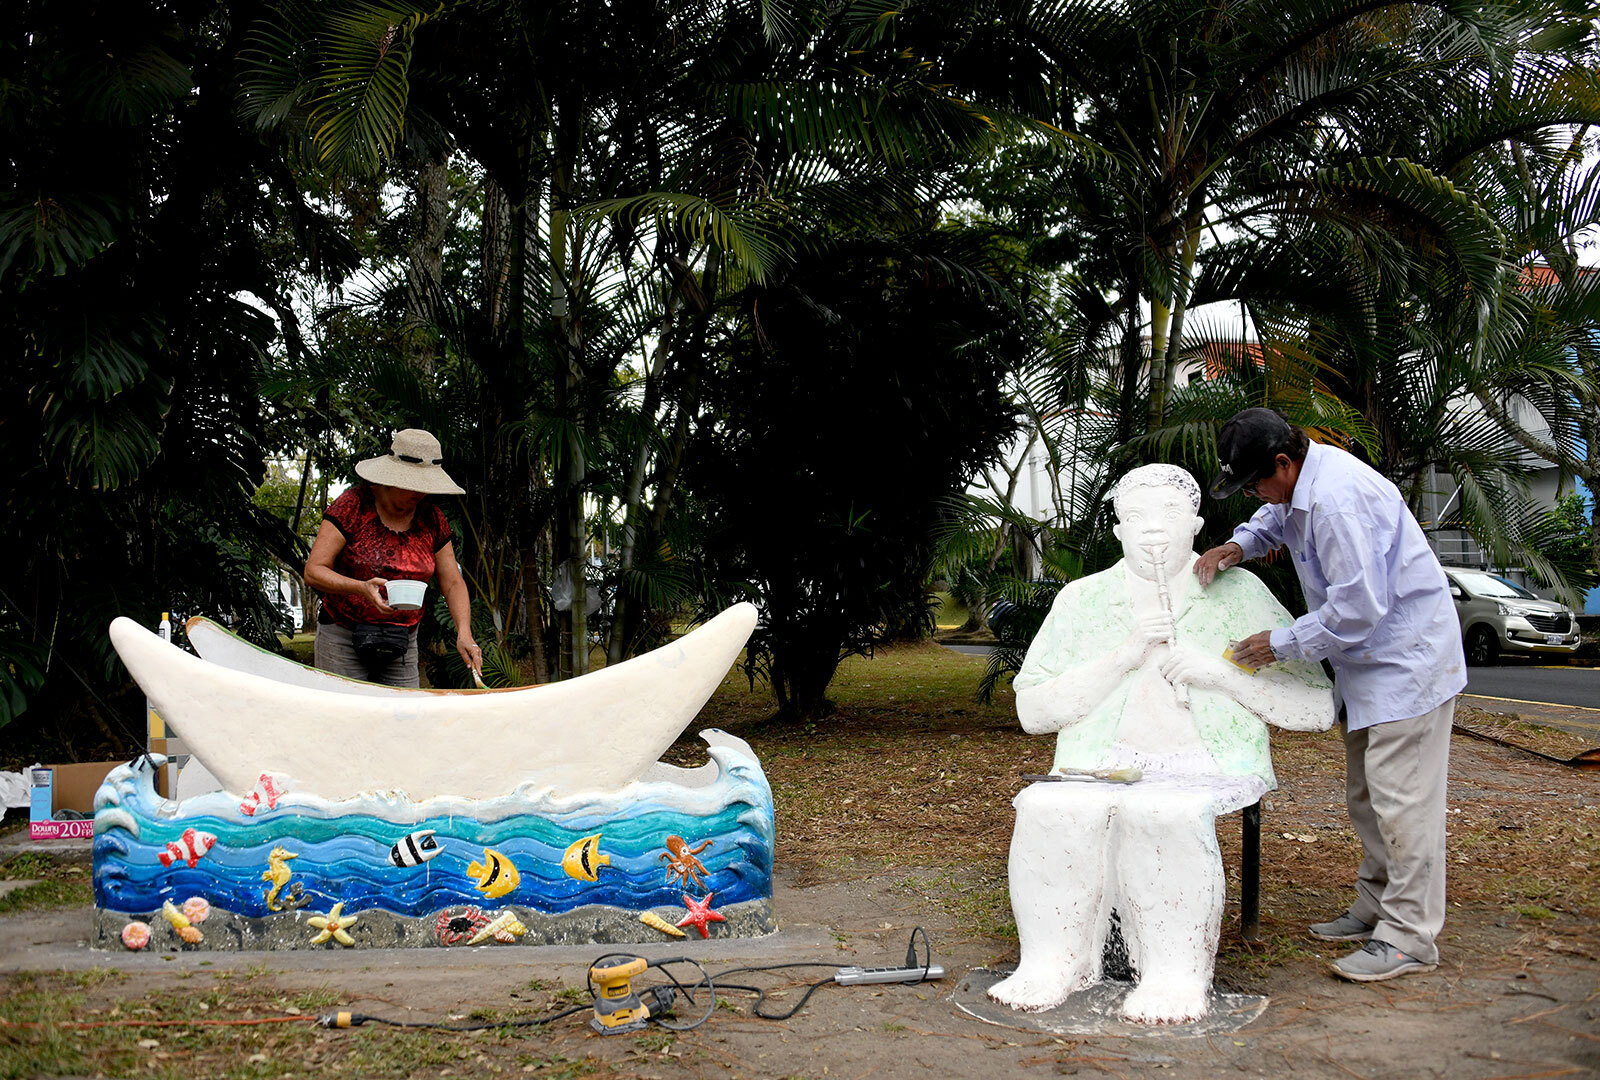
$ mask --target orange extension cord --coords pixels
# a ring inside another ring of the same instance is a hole
[[[295,1022],[315,1023],[316,1017],[304,1015],[249,1019],[150,1020],[112,1020],[97,1022],[31,1022],[0,1020],[0,1026],[35,1029],[49,1028],[62,1029],[85,1029],[113,1027],[229,1026],[240,1026]]]

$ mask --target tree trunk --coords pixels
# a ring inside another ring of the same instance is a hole
[[[1120,358],[1122,380],[1119,392],[1118,443],[1126,443],[1134,434],[1134,411],[1142,365],[1140,302],[1142,291],[1136,281],[1130,279],[1127,285],[1127,311]]]
[[[527,632],[531,649],[532,677],[536,683],[546,683],[552,680],[545,644],[545,618],[539,584],[543,579],[540,568],[537,546],[527,549],[521,576],[522,600],[527,622]]]
[[[437,342],[430,329],[441,284],[443,245],[453,221],[448,170],[444,163],[428,162],[419,168],[415,186],[416,222],[407,262],[406,310],[402,330],[402,348],[408,363],[418,371],[432,375]]]
[[[607,664],[616,664],[624,658],[629,636],[628,624],[632,608],[626,589],[626,577],[633,568],[640,521],[644,481],[651,453],[651,437],[644,433],[636,451],[624,494],[622,535],[618,561],[619,581],[613,600],[610,636],[607,646]],[[654,361],[647,370],[640,416],[647,428],[660,405],[661,383],[672,339],[672,319],[676,309],[676,293],[670,298]]]
[[[556,573],[565,573],[571,586],[571,602],[563,620],[563,651],[560,667],[563,677],[575,677],[588,672],[586,609],[587,534],[583,500],[586,466],[581,436],[584,415],[581,329],[578,322],[575,282],[581,262],[578,251],[569,245],[570,164],[577,150],[570,121],[562,124],[561,142],[574,153],[563,156],[552,177],[549,246],[552,273],[550,311],[560,363],[556,382],[558,415],[568,423],[562,462],[558,462]]]
[[[1164,423],[1167,399],[1175,380],[1181,347],[1182,333],[1193,268],[1199,244],[1200,224],[1198,220],[1187,221],[1178,255],[1180,259],[1180,274],[1172,290],[1170,305],[1164,306],[1162,325],[1157,330],[1153,312],[1151,377],[1147,430],[1154,430]]]

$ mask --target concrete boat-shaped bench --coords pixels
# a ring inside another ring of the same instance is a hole
[[[247,792],[262,772],[291,776],[299,789],[337,800],[365,791],[401,790],[414,800],[444,795],[488,799],[534,785],[557,795],[616,790],[642,775],[683,731],[724,677],[756,624],[756,609],[748,603],[731,607],[692,632],[656,650],[579,678],[509,691],[408,691],[354,682],[285,661],[286,667],[267,665],[273,677],[227,666],[226,645],[212,663],[172,646],[128,618],[115,619],[109,632],[115,648],[162,718],[202,764],[230,791]],[[204,634],[207,651],[218,643],[218,634]]]
[[[771,788],[751,747],[723,731],[704,730],[710,761],[688,770],[658,760],[720,683],[755,624],[754,608],[740,604],[664,648],[566,683],[501,691],[399,691],[329,676],[257,650],[210,623],[189,627],[208,659],[195,658],[125,619],[112,624],[112,641],[160,714],[225,790],[201,790],[173,802],[154,792],[151,754],[112,771],[95,798],[95,946],[137,949],[278,949],[666,941],[669,935],[755,936],[777,928],[771,905],[774,822]]]

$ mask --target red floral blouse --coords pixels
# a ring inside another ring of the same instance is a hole
[[[345,546],[333,561],[333,569],[340,574],[362,582],[374,577],[428,581],[435,575],[435,555],[454,535],[442,512],[429,500],[418,505],[410,528],[403,535],[385,526],[377,514],[372,486],[363,483],[344,492],[327,509],[323,518],[336,526],[345,538]],[[349,628],[359,623],[416,626],[421,620],[422,610],[382,614],[360,594],[326,594],[322,596],[322,621],[330,621]]]

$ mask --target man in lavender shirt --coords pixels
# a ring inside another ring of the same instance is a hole
[[[1314,443],[1275,410],[1252,407],[1235,415],[1219,433],[1220,472],[1210,493],[1221,500],[1241,489],[1267,503],[1225,543],[1202,554],[1193,568],[1203,587],[1231,566],[1286,546],[1297,572],[1309,611],[1289,627],[1256,633],[1242,642],[1233,659],[1253,668],[1284,660],[1329,661],[1343,708],[1348,810],[1364,848],[1355,901],[1344,915],[1309,928],[1320,940],[1366,942],[1360,949],[1333,963],[1336,975],[1358,981],[1378,981],[1437,967],[1437,938],[1445,917],[1445,805],[1448,750],[1456,695],[1467,683],[1459,626],[1443,571],[1395,485],[1342,449]]]

